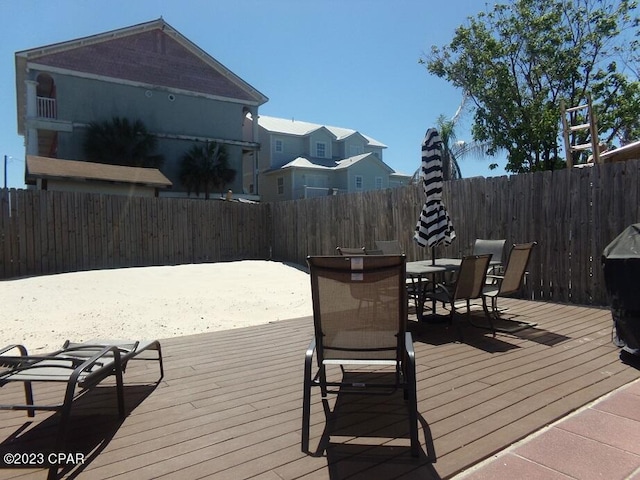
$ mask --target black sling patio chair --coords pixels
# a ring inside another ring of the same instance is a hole
[[[404,254],[404,251],[398,240],[389,240],[385,241],[375,241],[375,247],[384,253],[382,254]]]
[[[500,310],[498,309],[497,302],[498,297],[512,295],[518,293],[523,287],[531,254],[536,242],[531,242],[522,244],[514,244],[510,252],[502,275],[487,275],[488,280],[490,278],[494,280],[496,284],[489,284],[485,286],[482,293],[483,307],[488,318],[490,328],[494,331],[503,331],[494,325],[494,320],[500,320]],[[520,323],[520,329],[532,326],[532,324]],[[491,310],[487,304],[487,299],[491,300]],[[509,333],[514,330],[504,330]]]
[[[501,239],[497,240],[491,239],[476,239],[473,246],[472,255],[478,255],[491,254],[491,264],[488,269],[488,274],[499,275],[504,271],[504,263],[503,258],[504,248],[506,243],[506,239]],[[495,284],[496,282],[488,277],[486,282],[489,284]]]
[[[125,415],[125,407],[123,375],[129,361],[158,361],[161,380],[164,374],[161,347],[159,341],[138,342],[99,340],[94,340],[84,343],[65,342],[61,349],[46,355],[29,355],[24,345],[10,345],[0,350],[0,387],[16,382],[23,383],[25,395],[25,404],[0,404],[1,410],[26,410],[29,417],[34,417],[35,410],[54,411],[61,413],[56,443],[61,450],[65,442],[65,436],[73,402],[108,377],[115,375],[119,415],[123,419]],[[34,403],[33,384],[55,382],[66,384],[63,402],[52,404]],[[147,351],[157,352],[148,356],[140,354]]]
[[[466,316],[470,323],[476,326],[471,319],[471,310],[470,301],[481,297],[483,293],[483,288],[485,285],[488,269],[492,255],[490,254],[482,255],[471,255],[463,257],[454,284],[452,285],[442,283],[436,284],[434,289],[426,293],[426,298],[436,302],[440,302],[449,307],[449,313],[447,317],[449,325],[453,325],[454,318],[462,301],[466,307]],[[462,338],[462,331],[458,324],[458,333],[461,340]]]
[[[306,352],[305,358],[302,427],[302,450],[308,453],[311,407],[311,387],[319,387],[323,401],[331,394],[347,395],[352,393],[389,394],[402,388],[408,409],[411,454],[417,457],[420,447],[418,438],[415,357],[411,333],[407,332],[407,301],[405,283],[405,255],[371,255],[367,256],[319,256],[306,258],[310,269],[315,334]],[[383,368],[389,373],[382,382],[379,377],[370,383],[366,377],[359,377],[357,381],[350,381],[354,373],[366,372],[372,365],[377,372]],[[317,361],[316,372],[312,373],[314,353]],[[363,305],[363,298],[372,299]]]

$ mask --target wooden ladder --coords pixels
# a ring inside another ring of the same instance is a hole
[[[599,141],[596,117],[592,107],[592,102],[590,94],[587,94],[587,103],[582,105],[566,108],[564,100],[561,100],[562,121],[563,125],[563,132],[565,147],[566,163],[569,168],[573,166],[573,153],[577,151],[583,151],[588,149],[592,150],[593,162],[597,164],[600,163],[599,150]],[[588,143],[572,145],[570,138],[574,132],[589,130],[590,141]],[[589,122],[574,125],[573,122],[578,118],[586,118]],[[580,117],[574,113],[581,110],[586,110],[585,115]]]

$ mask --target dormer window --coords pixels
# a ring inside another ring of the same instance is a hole
[[[324,142],[316,142],[315,146],[316,146],[315,156],[319,158],[326,158],[326,143]]]
[[[364,153],[364,147],[361,145],[350,145],[350,156],[354,156],[359,155]]]

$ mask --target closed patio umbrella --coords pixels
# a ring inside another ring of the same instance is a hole
[[[442,147],[442,142],[436,129],[430,128],[426,133],[422,146],[421,178],[423,183],[423,187],[426,197],[426,201],[421,212],[415,231],[414,240],[422,247],[428,246],[432,248],[432,260],[435,260],[434,251],[435,247],[442,244],[449,245],[456,235],[451,221],[445,206],[442,202],[442,194],[443,180],[441,151]]]

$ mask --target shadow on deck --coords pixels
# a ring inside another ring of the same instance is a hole
[[[65,478],[105,478],[326,479],[366,478],[385,479],[437,479],[450,477],[597,398],[640,377],[640,372],[620,362],[618,349],[611,342],[611,316],[608,310],[537,302],[501,299],[500,303],[514,319],[538,324],[534,328],[492,337],[490,333],[462,324],[463,341],[458,343],[455,329],[411,323],[416,353],[422,452],[417,460],[409,455],[405,412],[401,395],[377,398],[343,397],[328,407],[351,413],[328,423],[318,394],[312,398],[311,447],[318,455],[307,455],[300,452],[303,358],[313,330],[311,318],[281,321],[259,326],[162,340],[165,363],[165,378],[151,394],[141,386],[126,398],[130,415],[121,423],[109,408],[93,408],[86,419],[84,409],[74,409],[76,445],[88,453],[85,465],[62,472]],[[0,412],[0,440],[5,452],[9,443],[22,442],[22,447],[37,445],[43,431],[55,430],[56,416],[39,413],[30,423],[22,412]],[[47,478],[46,469],[0,469],[0,478]],[[125,385],[158,377],[144,365],[131,365],[125,376]],[[18,385],[2,388],[3,403],[22,399]],[[36,386],[35,395],[56,396],[52,389]]]

